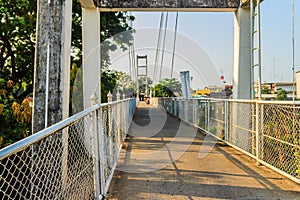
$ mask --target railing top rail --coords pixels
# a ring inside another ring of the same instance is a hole
[[[300,105],[300,101],[266,101],[260,100],[262,101],[257,101],[257,103],[262,104],[280,104],[295,105]]]
[[[72,116],[53,125],[42,130],[23,139],[4,148],[0,150],[0,159],[2,159],[17,152],[22,150],[35,143],[47,137],[64,128],[78,120],[96,110],[100,107],[99,105],[95,105],[83,111]]]
[[[129,99],[124,99],[117,101],[115,101],[107,103],[98,104],[101,108],[104,107],[112,105],[119,103],[128,101],[136,99],[134,98],[127,98]]]
[[[278,104],[285,105],[300,105],[300,101],[274,101],[262,100],[244,99],[230,99],[212,98],[191,98],[173,97],[161,97],[164,99],[185,100],[195,100],[212,101],[225,101],[234,102],[251,103],[268,104]]]
[[[128,101],[133,99],[123,99],[125,100],[116,101],[108,103],[100,104],[98,104],[86,109],[83,111],[72,116],[53,125],[42,130],[23,139],[4,148],[0,149],[0,159],[6,158],[7,157],[26,148],[31,145],[55,133],[56,132],[65,128],[71,124],[82,118],[86,116],[97,109],[116,104],[122,102]]]

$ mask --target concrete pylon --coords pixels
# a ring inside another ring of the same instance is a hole
[[[83,89],[84,105],[84,109],[91,107],[90,96],[95,92],[98,97],[101,97],[101,67],[100,44],[100,13],[99,9],[95,7],[93,8],[86,8],[82,7],[82,16],[83,46],[83,64],[82,62],[83,68]],[[101,104],[101,98],[99,98],[100,102]]]
[[[52,3],[47,0],[38,0],[37,21],[37,34],[34,73],[34,94],[33,123],[32,127],[33,133],[37,132],[68,117],[69,117],[69,95],[70,73],[70,60],[71,38],[72,10],[72,1],[66,0],[56,1],[56,3]]]
[[[251,90],[251,35],[250,12],[250,8],[244,8],[240,7],[235,11],[234,16],[234,59],[233,64],[234,62],[233,69],[233,99],[250,99],[252,91]]]

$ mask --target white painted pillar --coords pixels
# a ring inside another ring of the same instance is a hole
[[[83,25],[82,26],[83,36],[82,42],[83,40],[83,61],[82,65],[83,73],[83,87],[84,109],[85,109],[91,106],[90,97],[94,92],[98,97],[101,104],[101,73],[100,68],[101,70],[100,46],[100,13],[98,8],[82,8],[82,21]]]
[[[234,15],[234,54],[233,77],[233,99],[250,99],[251,97],[251,43],[250,8],[238,8]]]

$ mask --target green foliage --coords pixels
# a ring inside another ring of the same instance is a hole
[[[150,92],[150,86],[151,86],[153,81],[152,81],[148,76],[146,80],[146,77],[139,77],[138,81],[139,85],[139,93],[146,93],[146,85],[148,88],[148,92]]]
[[[264,116],[270,116],[264,119],[263,134],[267,136],[263,140],[263,157],[265,161],[279,169],[284,171],[293,176],[300,177],[299,150],[298,145],[299,147],[299,112],[292,107],[286,107],[279,109],[277,109],[272,106],[266,106],[264,112]]]
[[[175,78],[169,79],[170,78],[166,78],[162,80],[159,83],[154,86],[154,96],[157,97],[167,97],[180,96],[182,93],[181,87],[181,83],[177,80]]]
[[[114,92],[114,88],[116,87],[117,81],[120,76],[119,72],[114,70],[110,70],[109,67],[111,65],[109,56],[111,52],[119,48],[126,50],[128,46],[132,44],[133,38],[132,33],[132,29],[127,22],[131,20],[132,22],[135,18],[126,12],[101,12],[100,27],[101,33],[100,37],[101,45],[101,68],[102,66],[101,75],[101,103],[107,102],[107,95],[109,91]],[[73,8],[72,31],[72,63],[77,65],[77,68],[82,66],[82,62],[82,17],[81,13],[82,13],[80,4],[75,0],[73,0]],[[81,103],[79,102],[83,100],[82,95],[82,79],[81,81],[82,72],[78,69],[74,69],[74,71],[72,66],[71,79],[71,97],[70,109],[73,114],[83,109]],[[130,93],[132,89],[127,88],[126,93]],[[74,75],[77,81],[72,83],[75,79]],[[72,86],[73,84],[77,84],[77,86]]]
[[[76,63],[73,63],[72,66],[70,73],[70,105],[69,109],[70,111],[70,115],[76,114],[77,113],[83,110],[83,89],[82,74],[82,70],[78,67]]]
[[[101,12],[100,27],[101,33],[100,37],[101,47],[101,66],[104,68],[108,68],[110,65],[110,52],[115,50],[120,47],[122,50],[126,50],[128,46],[132,44],[133,39],[133,35],[130,33],[134,32],[127,22],[129,21],[133,21],[135,18],[126,12]],[[73,55],[72,59],[79,67],[81,62],[82,48],[82,24],[81,7],[77,0],[73,0],[73,10],[72,33],[72,49]]]
[[[31,115],[31,108],[28,107],[27,96],[30,96],[33,90],[33,68],[35,48],[36,9],[36,1],[20,0],[4,0],[0,2],[0,15],[1,19],[0,34],[0,103],[1,107],[0,111],[0,147],[6,146],[28,135],[28,132],[30,132],[31,126],[28,120]]]
[[[131,77],[127,74],[122,72],[118,72],[118,76],[116,85],[116,89],[113,90],[114,97],[118,90],[121,95],[125,94],[125,96],[126,98],[133,97],[134,92],[136,84],[132,81]]]
[[[277,100],[283,100],[287,98],[287,93],[284,89],[280,88],[277,89],[277,94],[275,98]]]
[[[271,94],[271,90],[268,88],[263,88],[261,92],[263,93],[261,94]]]
[[[103,69],[101,76],[101,101],[102,103],[107,102],[107,95],[109,92],[110,90],[112,93],[117,83],[118,73],[117,71],[113,70],[106,68],[108,69]]]
[[[26,0],[2,0],[0,3],[0,15],[1,19],[0,34],[0,124],[0,148],[10,144],[27,136],[31,131],[31,124],[27,121],[31,113],[28,97],[30,97],[33,91],[33,78],[35,45],[36,19],[37,2],[34,0],[30,1]],[[81,58],[82,52],[82,26],[81,7],[77,0],[73,0],[72,37],[72,55],[70,99],[70,108],[71,114],[77,113],[83,109],[82,102],[83,98],[82,91],[82,73],[80,69],[82,62]],[[126,21],[130,20],[134,20],[134,16],[130,16],[125,12],[120,12],[112,13],[101,13],[101,33],[100,37],[102,42],[108,38],[113,36],[113,40],[106,42],[106,49],[102,49],[102,56],[101,58],[102,66],[108,67],[110,64],[109,53],[119,47],[124,49],[131,44],[132,38],[132,34],[127,34],[117,35],[117,34],[131,29]],[[108,89],[115,85],[118,76],[106,71],[103,76],[104,82],[103,83],[102,96],[103,102],[105,102],[103,97]]]

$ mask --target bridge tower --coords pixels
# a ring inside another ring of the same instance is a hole
[[[145,96],[148,96],[148,66],[147,55],[143,56],[141,56],[137,55],[137,79],[136,83],[137,85],[137,98],[139,98],[139,96],[141,93],[141,86],[145,85]],[[141,84],[140,86],[139,80],[141,80]]]
[[[163,0],[151,1],[113,0],[79,0],[82,7],[83,29],[83,59],[84,103],[84,107],[87,108],[91,105],[90,100],[91,94],[96,93],[100,98],[100,16],[101,12],[124,11],[176,11],[211,12],[234,12],[234,51],[233,84],[234,86],[233,97],[239,99],[251,99],[251,25],[249,0],[229,0],[225,1],[205,0],[188,1],[186,0],[171,0],[167,1]],[[47,115],[49,121],[48,125],[52,124],[68,116],[69,89],[70,59],[71,26],[72,6],[71,1],[38,0],[37,44],[35,62],[34,101],[34,132],[39,130],[45,127],[45,116]],[[47,79],[46,66],[48,66],[49,73],[48,91],[44,80]]]

